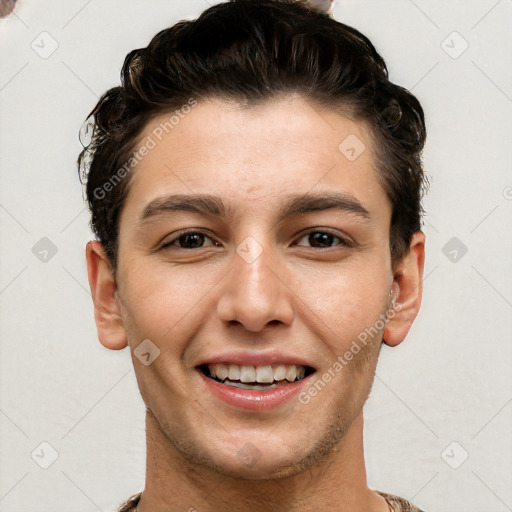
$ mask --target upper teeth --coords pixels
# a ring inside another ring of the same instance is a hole
[[[253,367],[255,366],[228,364],[212,364],[207,366],[211,377],[215,377],[221,380],[228,378],[231,380],[239,380],[245,383],[250,382],[269,383],[286,380],[292,382],[298,379],[302,379],[305,374],[305,367],[294,365],[280,365],[274,366],[268,365]]]

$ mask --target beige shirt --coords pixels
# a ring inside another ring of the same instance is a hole
[[[379,494],[385,498],[389,506],[391,512],[423,512],[411,503],[400,497],[377,491]]]
[[[377,491],[380,495],[384,497],[388,504],[390,512],[422,512],[421,510],[409,502],[404,499],[400,497]],[[138,493],[125,502],[116,512],[134,512],[140,499],[141,493]]]

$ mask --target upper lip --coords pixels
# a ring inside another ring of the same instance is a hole
[[[295,365],[316,369],[311,363],[295,355],[287,354],[275,351],[258,352],[236,351],[227,352],[206,358],[200,362],[197,366],[212,364],[234,364],[240,366],[246,365],[255,367],[260,366],[273,365],[275,366],[280,364],[287,365]]]

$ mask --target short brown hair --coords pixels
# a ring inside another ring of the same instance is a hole
[[[355,29],[335,20],[331,16],[314,11],[298,0],[232,0],[209,8],[193,21],[181,21],[155,35],[147,47],[131,51],[125,59],[121,74],[121,85],[106,91],[87,118],[93,135],[78,158],[79,174],[86,187],[87,200],[91,211],[91,228],[102,244],[115,272],[117,267],[118,229],[119,215],[129,189],[130,175],[120,178],[118,172],[132,156],[138,138],[151,118],[180,109],[189,102],[217,98],[252,104],[261,103],[287,93],[296,93],[320,106],[339,109],[354,120],[366,122],[371,129],[377,169],[381,183],[392,204],[390,235],[390,251],[394,265],[407,253],[412,234],[420,229],[422,210],[421,199],[426,180],[421,160],[426,134],[423,110],[417,98],[405,89],[389,81],[386,64],[368,38]]]

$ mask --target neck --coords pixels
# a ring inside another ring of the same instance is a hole
[[[255,512],[264,509],[270,512],[289,512],[327,510],[346,512],[385,512],[389,510],[384,499],[367,487],[363,448],[363,421],[362,412],[355,420],[343,438],[331,452],[310,468],[282,478],[270,479],[243,479],[224,475],[194,461],[187,460],[166,437],[152,414],[147,411],[146,418],[147,452],[146,483],[137,512],[168,512],[176,510],[194,512],[238,512],[241,508],[247,512]]]

